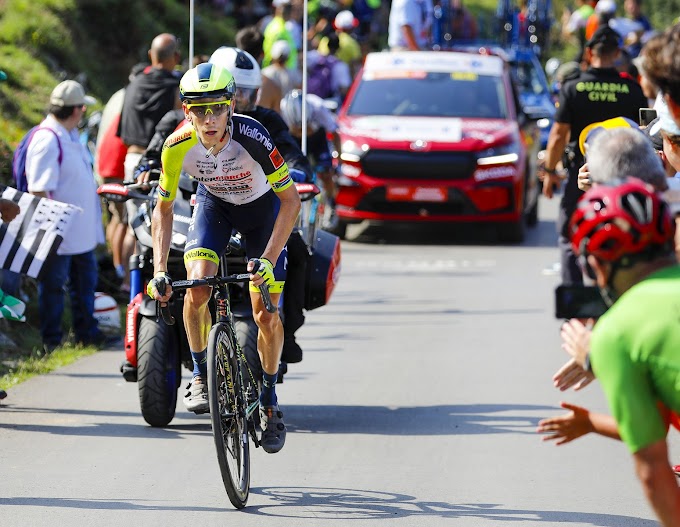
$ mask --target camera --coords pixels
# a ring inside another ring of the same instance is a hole
[[[585,318],[597,318],[603,315],[608,308],[601,295],[598,287],[594,286],[572,285],[567,286],[562,285],[556,288],[555,293],[555,316],[560,319]]]

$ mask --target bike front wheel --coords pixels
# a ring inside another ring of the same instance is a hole
[[[249,442],[246,412],[246,402],[238,366],[237,351],[234,346],[235,340],[229,325],[219,322],[211,330],[208,343],[208,386],[210,413],[214,440],[219,465],[224,485],[231,503],[238,509],[245,507],[249,494],[250,472]]]

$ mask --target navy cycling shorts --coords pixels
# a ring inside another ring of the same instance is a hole
[[[246,255],[248,259],[261,257],[270,239],[281,202],[272,189],[253,202],[237,205],[225,202],[209,193],[203,185],[199,184],[196,196],[196,202],[188,232],[184,255],[185,262],[197,259],[205,259],[217,263],[227,247],[233,228],[241,233]],[[270,286],[271,293],[278,293],[282,291],[286,276],[287,258],[287,249],[285,245],[274,267],[275,284]]]

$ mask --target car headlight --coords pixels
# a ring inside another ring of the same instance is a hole
[[[343,161],[354,162],[359,162],[362,156],[369,150],[369,146],[365,144],[360,145],[351,140],[347,140],[342,143],[341,147],[342,151],[339,158]]]
[[[512,142],[507,144],[487,149],[478,154],[477,162],[478,166],[515,163],[519,160],[519,156],[517,152],[518,149],[516,143]]]

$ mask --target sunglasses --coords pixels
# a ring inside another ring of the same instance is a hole
[[[220,116],[229,110],[232,100],[228,100],[226,101],[203,103],[187,104],[187,109],[200,119],[204,118],[209,114],[216,116]]]

